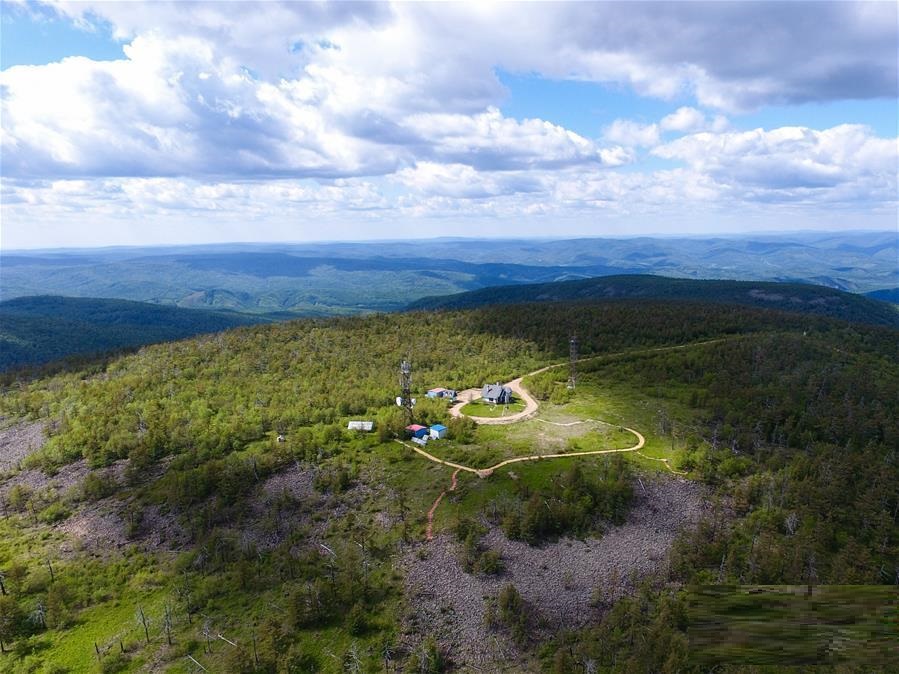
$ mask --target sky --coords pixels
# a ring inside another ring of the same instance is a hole
[[[893,2],[358,3],[292,2],[31,2],[0,0],[0,246],[4,249],[254,241],[324,241],[469,236],[490,238],[702,234],[822,230],[880,230],[897,228],[899,3]]]

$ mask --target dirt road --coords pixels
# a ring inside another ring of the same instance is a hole
[[[489,425],[500,425],[514,423],[531,417],[537,412],[538,404],[522,385],[522,379],[526,376],[532,376],[560,366],[557,364],[544,367],[515,379],[506,384],[520,400],[526,404],[524,410],[504,417],[484,417],[468,416],[478,424]],[[459,394],[460,401],[450,408],[450,414],[455,417],[467,416],[462,413],[462,408],[469,402],[479,398],[481,391],[477,389],[466,389]]]
[[[434,462],[461,470],[475,474],[482,478],[488,477],[497,469],[515,463],[548,459],[577,457],[606,454],[639,451],[645,444],[645,439],[642,434],[632,428],[620,427],[631,433],[637,438],[637,442],[633,446],[625,448],[594,450],[589,451],[532,455],[507,459],[487,468],[479,469],[441,459],[414,445],[409,444],[401,440],[395,441]]]

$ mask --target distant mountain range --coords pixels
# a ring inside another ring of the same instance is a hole
[[[896,304],[899,304],[899,288],[889,288],[865,293],[866,296],[875,299]]]
[[[854,292],[869,292],[899,287],[899,233],[845,233],[738,237],[541,240],[475,240],[467,239],[321,244],[240,244],[154,248],[117,248],[100,250],[1,252],[0,299],[46,294],[86,297],[109,297],[191,308],[222,309],[261,314],[336,315],[398,310],[417,299],[499,285],[541,283],[622,274],[649,274],[684,278],[801,281]]]
[[[176,308],[122,300],[39,296],[0,301],[0,371],[16,367],[38,365],[56,360],[78,356],[87,356],[159,342],[175,340],[259,322],[266,319],[234,313]]]
[[[733,304],[824,316],[862,323],[899,327],[899,307],[874,299],[821,286],[765,282],[676,279],[644,275],[606,277],[553,283],[493,287],[447,296],[427,298],[411,303],[409,310],[454,310],[501,304],[514,304],[530,302],[580,301],[653,300],[707,302]]]

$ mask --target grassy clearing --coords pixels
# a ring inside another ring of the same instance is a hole
[[[646,444],[639,452],[626,452],[620,455],[638,466],[640,471],[653,474],[667,472],[665,465],[654,459],[668,458],[671,467],[677,469],[693,440],[684,430],[696,424],[695,413],[671,398],[648,394],[606,381],[600,383],[590,375],[584,376],[567,404],[541,402],[537,417],[514,424],[495,426],[478,426],[475,443],[466,446],[444,441],[429,443],[428,451],[438,457],[474,467],[487,467],[507,458],[545,453],[586,451],[631,447],[636,438],[620,426],[635,428],[645,436]],[[541,490],[573,461],[578,461],[587,474],[597,471],[605,457],[601,455],[518,463],[499,469],[487,480],[465,472],[459,472],[457,491],[448,494],[435,514],[434,531],[446,530],[461,516],[475,516],[497,499],[503,499],[517,484]],[[453,469],[435,464],[407,451],[405,460],[430,465],[420,468],[428,477],[425,502],[420,506],[425,512],[439,493],[448,487]],[[422,473],[416,474],[414,469],[405,476],[407,488],[414,491]]]
[[[78,624],[68,629],[52,631],[47,634],[53,645],[43,660],[47,665],[59,667],[71,673],[95,671],[97,660],[94,644],[98,644],[104,654],[119,652],[118,639],[122,640],[127,652],[135,652],[143,648],[145,638],[136,620],[139,605],[151,619],[151,643],[159,643],[163,637],[160,633],[161,628],[157,619],[163,612],[163,606],[168,594],[163,588],[144,595],[131,596],[125,601],[113,601],[86,609],[79,615]],[[135,671],[143,658],[135,658],[127,671]]]
[[[506,405],[492,404],[481,399],[470,402],[461,408],[461,412],[467,416],[489,418],[499,418],[513,415],[523,411],[526,407],[524,402],[516,401]]]

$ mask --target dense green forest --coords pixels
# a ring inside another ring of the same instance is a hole
[[[160,342],[180,339],[203,333],[216,332],[265,320],[234,313],[183,309],[122,300],[49,296],[14,298],[0,303],[0,371],[26,366],[36,366],[53,361],[73,357],[83,357]]]
[[[665,571],[647,578],[580,630],[548,636],[537,606],[527,606],[515,586],[502,590],[487,612],[485,628],[510,637],[534,668],[563,672],[703,671],[700,648],[691,650],[688,585],[714,583],[766,585],[899,585],[899,431],[895,411],[899,393],[899,333],[891,328],[725,304],[639,301],[518,304],[459,312],[419,312],[250,326],[186,341],[157,345],[92,368],[9,384],[0,403],[3,416],[45,422],[49,437],[44,447],[8,469],[10,480],[40,469],[60,479],[78,470],[84,477],[71,489],[19,483],[3,492],[4,517],[0,518],[0,564],[7,594],[0,598],[0,633],[12,671],[92,671],[137,671],[140,667],[190,671],[188,655],[219,671],[442,671],[454,665],[451,653],[423,627],[410,642],[399,557],[424,534],[424,514],[448,483],[449,474],[393,441],[406,422],[395,404],[399,360],[411,359],[420,422],[447,421],[455,456],[488,441],[492,432],[449,421],[445,404],[422,400],[422,391],[437,385],[459,389],[514,377],[566,359],[569,335],[578,334],[582,358],[578,389],[553,403],[562,412],[597,390],[637,401],[630,407],[653,452],[671,447],[677,468],[708,487],[717,505],[698,527],[677,539]],[[461,541],[462,564],[473,574],[502,575],[502,559],[479,539],[484,525],[497,525],[511,538],[534,543],[572,534],[586,537],[624,520],[649,464],[631,456],[564,465],[542,462],[463,483],[443,522]],[[60,528],[97,506],[115,508],[125,523],[124,539],[109,551],[65,549]],[[528,384],[549,399],[565,376],[551,370]],[[377,423],[371,435],[346,431],[346,421],[367,418]],[[168,529],[178,530],[164,546],[146,543]]]
[[[899,326],[899,310],[887,303],[817,285],[736,281],[679,279],[642,275],[629,275],[536,284],[491,287],[448,296],[424,298],[411,304],[409,308],[413,310],[438,309],[463,309],[489,305],[534,302],[625,300],[668,300],[735,304],[824,316],[880,325]]]

